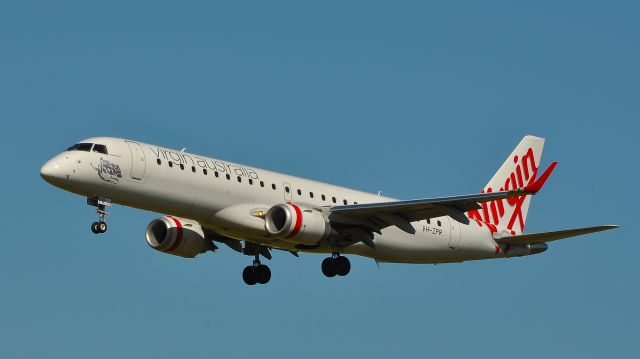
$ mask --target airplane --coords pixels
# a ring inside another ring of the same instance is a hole
[[[536,233],[523,233],[532,196],[539,192],[556,166],[555,161],[544,171],[540,171],[540,162],[545,139],[526,135],[479,194],[408,200],[400,200],[292,176],[131,140],[108,137],[90,138],[77,143],[44,164],[40,170],[41,178],[54,186],[87,198],[87,204],[96,208],[98,221],[91,223],[92,233],[99,234],[107,232],[107,207],[116,204],[164,214],[148,224],[145,235],[149,247],[164,253],[187,258],[218,249],[223,244],[235,251],[254,258],[252,264],[245,267],[241,275],[247,285],[266,284],[271,280],[271,269],[261,262],[261,258],[272,259],[271,250],[282,250],[297,256],[301,253],[322,253],[330,255],[321,262],[322,273],[327,277],[344,276],[350,272],[351,265],[347,255],[357,255],[372,258],[375,262],[433,264],[516,257],[538,254],[548,250],[547,242],[617,228],[609,225]]]

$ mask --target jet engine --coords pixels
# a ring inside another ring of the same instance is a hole
[[[192,258],[201,253],[203,253],[212,248],[212,242],[205,237],[203,229],[199,223],[185,219],[170,216],[166,216],[154,220],[150,222],[146,230],[146,241],[151,248],[166,253],[187,258]]]
[[[268,233],[279,239],[298,244],[315,245],[321,240],[329,238],[332,232],[332,228],[326,215],[318,210],[304,208],[289,202],[275,205],[268,210],[265,216],[265,228]]]

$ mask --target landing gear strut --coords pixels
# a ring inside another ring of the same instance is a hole
[[[252,265],[244,268],[242,275],[244,281],[247,285],[264,284],[268,283],[271,278],[271,272],[269,267],[260,263],[259,257],[259,253],[255,253],[255,258]]]
[[[94,234],[99,234],[107,232],[108,227],[105,221],[105,217],[109,214],[108,213],[105,208],[108,207],[112,204],[110,199],[99,197],[95,197],[93,198],[87,198],[87,204],[91,206],[96,207],[96,212],[98,216],[99,220],[91,224],[91,229]]]
[[[341,276],[346,276],[350,271],[351,266],[348,258],[338,254],[334,254],[330,257],[325,258],[322,262],[321,268],[324,275],[328,277]]]

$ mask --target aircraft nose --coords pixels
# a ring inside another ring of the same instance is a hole
[[[41,167],[40,172],[41,177],[46,181],[50,183],[64,179],[66,177],[63,170],[60,162],[55,159],[52,159],[48,161]]]

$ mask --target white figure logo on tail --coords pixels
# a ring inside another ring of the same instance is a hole
[[[507,191],[525,187],[534,183],[538,174],[538,170],[544,145],[544,139],[532,136],[526,136],[507,159],[485,187],[481,193],[490,193],[496,191]],[[514,236],[523,233],[531,196],[524,195],[503,200],[494,201],[482,204],[482,210],[468,211],[468,217],[481,225],[486,224],[492,232],[507,231]]]

